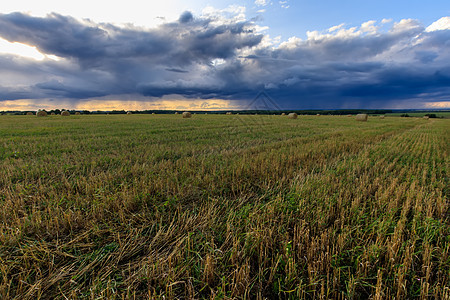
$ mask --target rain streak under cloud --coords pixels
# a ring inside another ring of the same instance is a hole
[[[414,19],[368,21],[356,27],[337,25],[325,31],[309,31],[304,39],[293,37],[283,42],[271,38],[258,23],[245,17],[245,9],[235,7],[227,10],[210,10],[198,16],[186,11],[176,21],[164,23],[154,28],[126,26],[82,20],[54,13],[41,18],[22,13],[0,14],[0,37],[10,42],[17,42],[35,47],[43,56],[42,60],[28,59],[14,54],[0,54],[0,103],[12,105],[21,101],[39,104],[50,100],[67,105],[78,106],[96,101],[135,101],[136,107],[145,108],[138,103],[150,103],[149,109],[158,107],[171,108],[170,99],[182,101],[184,106],[195,109],[242,108],[263,89],[283,108],[363,108],[428,107],[450,101],[450,17],[443,17],[427,27]]]

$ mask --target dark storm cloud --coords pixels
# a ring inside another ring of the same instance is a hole
[[[27,98],[62,98],[75,100],[116,95],[137,94],[156,98],[168,95],[180,95],[186,98],[210,99],[214,98],[248,102],[262,90],[266,90],[281,107],[317,108],[336,108],[354,105],[362,107],[388,106],[392,103],[424,102],[444,99],[450,95],[450,30],[427,31],[418,21],[404,20],[395,24],[387,31],[381,31],[371,21],[358,28],[342,29],[328,33],[310,32],[306,41],[295,38],[279,45],[268,43],[252,21],[236,21],[222,17],[195,17],[189,12],[184,12],[176,22],[166,23],[154,29],[122,27],[53,14],[39,18],[20,13],[0,14],[0,38],[35,46],[40,52],[62,58],[58,61],[49,60],[37,61],[10,56],[0,55],[0,101]]]
[[[33,93],[27,88],[14,89],[8,87],[0,86],[0,99],[10,100],[27,99],[33,98]]]
[[[70,17],[67,17],[56,14],[52,14],[45,18],[39,18],[33,17],[20,13],[14,13],[0,16],[0,35],[5,39],[12,42],[19,42],[35,46],[43,53],[53,54],[63,57],[78,57],[76,58],[98,57],[105,56],[106,48],[98,46],[107,46],[108,41],[108,37],[105,31],[100,28],[91,26],[87,26]]]
[[[188,71],[174,68],[166,68],[165,70],[167,71],[179,73],[188,73]]]
[[[185,12],[180,16],[179,21],[181,23],[187,23],[193,20],[193,16],[191,12],[187,11]]]
[[[121,28],[108,24],[97,24],[87,21],[82,22],[70,17],[53,14],[49,15],[45,18],[32,17],[21,13],[15,13],[6,15],[0,15],[0,36],[11,42],[19,42],[35,46],[43,53],[55,55],[60,57],[77,59],[81,62],[90,62],[100,64],[112,59],[133,60],[144,58],[157,63],[169,64],[174,61],[188,63],[195,61],[208,61],[215,58],[228,58],[234,56],[238,49],[255,46],[261,41],[262,36],[255,34],[249,29],[247,22],[224,25],[211,25],[209,21],[204,19],[194,22],[191,13],[184,13],[180,18],[180,22],[166,24],[154,30],[145,30],[137,28]]]
[[[412,98],[422,93],[428,93],[442,91],[448,93],[448,87],[450,87],[450,71],[442,69],[438,71],[419,69],[401,67],[401,68],[390,69],[389,71],[383,71],[375,75],[373,84],[368,85],[358,84],[351,84],[342,88],[342,95],[349,97],[360,97],[362,96],[373,99],[385,98],[404,99]]]

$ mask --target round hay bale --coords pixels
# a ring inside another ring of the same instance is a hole
[[[281,116],[286,116],[286,113],[282,113]]]
[[[178,115],[179,113],[180,112],[175,112],[175,115]]]
[[[75,111],[75,115],[81,115],[81,113],[77,111],[76,113]]]
[[[133,113],[129,111],[125,114],[130,115]]]
[[[70,116],[70,112],[68,111],[62,111],[61,114],[61,116]]]
[[[348,114],[347,117],[352,117],[352,115],[350,114]]]
[[[27,112],[26,115],[34,115],[33,112]]]
[[[232,112],[227,112],[226,115],[232,115]]]
[[[52,116],[56,115],[53,111],[51,114]]]
[[[316,114],[316,116],[320,116],[320,114]]]
[[[366,122],[368,119],[368,114],[357,114],[356,116],[356,120],[359,121],[361,121]]]
[[[45,117],[47,116],[47,112],[43,110],[38,110],[36,114],[37,117]]]
[[[183,112],[182,115],[183,118],[191,118],[192,114],[189,112]]]
[[[289,113],[288,116],[289,119],[297,119],[298,116],[297,113]]]
[[[155,115],[154,111],[152,114],[153,115]]]
[[[205,114],[206,115],[208,115],[207,111]]]
[[[383,115],[382,115],[378,118],[383,119],[386,117]]]
[[[427,119],[428,121],[429,117],[430,116],[424,116],[423,119]]]

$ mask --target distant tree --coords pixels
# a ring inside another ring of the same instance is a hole
[[[433,113],[434,114],[430,113],[429,114],[425,114],[425,116],[428,116],[430,118],[437,118],[437,115]]]
[[[409,117],[409,115],[405,113],[403,114],[401,114],[400,117]]]

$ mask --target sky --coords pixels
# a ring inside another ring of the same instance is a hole
[[[450,5],[447,0],[419,1],[302,0],[194,1],[168,0],[158,4],[148,1],[96,1],[17,0],[7,1],[0,6],[0,110],[74,109],[111,110],[177,109],[182,110],[254,109],[255,97],[265,93],[277,109],[341,109],[356,108],[419,109],[450,108]]]

